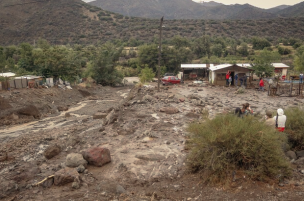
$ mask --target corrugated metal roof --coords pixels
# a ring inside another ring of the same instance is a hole
[[[0,76],[3,77],[11,77],[15,76],[15,73],[9,73],[11,72],[7,73],[0,73]]]
[[[281,63],[272,63],[272,65],[276,68],[289,68],[289,66],[285,65],[287,64]]]
[[[193,69],[200,69],[207,68],[207,64],[181,64],[181,68],[188,69],[186,68]],[[210,66],[209,67],[215,66],[213,65],[215,64],[210,64]]]

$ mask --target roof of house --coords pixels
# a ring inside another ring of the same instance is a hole
[[[215,65],[213,64],[181,64],[181,68],[186,69],[200,69],[207,68],[207,65],[211,65],[208,67],[211,67]]]
[[[276,68],[289,68],[289,66],[285,65],[287,64],[281,63],[272,63],[272,65]]]
[[[15,73],[7,72],[9,73],[0,73],[0,77],[11,77],[15,76]]]
[[[210,68],[211,71],[215,71],[218,70],[223,69],[234,66],[234,64],[223,64],[219,65],[211,67]],[[240,68],[244,68],[249,70],[253,70],[248,68],[248,67],[252,66],[249,64],[236,64],[235,66],[239,67]]]

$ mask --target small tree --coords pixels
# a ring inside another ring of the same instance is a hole
[[[294,61],[295,67],[296,70],[302,72],[304,71],[304,46],[302,46],[298,48],[296,53]]]
[[[140,77],[139,75],[141,83],[144,83],[152,81],[152,80],[155,76],[155,72],[154,74],[153,69],[149,68],[148,65],[145,65],[145,69],[144,67],[141,71]]]
[[[256,56],[252,64],[251,64],[253,69],[258,77],[268,77],[272,76],[274,72],[274,68],[272,64],[272,62],[276,61],[280,59],[280,55],[276,52],[272,52],[265,49],[264,50],[260,52],[260,54]]]
[[[242,56],[248,56],[249,52],[248,51],[248,47],[247,43],[242,43],[238,50],[238,53]]]

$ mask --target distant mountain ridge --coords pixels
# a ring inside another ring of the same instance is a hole
[[[105,10],[122,14],[128,16],[151,18],[159,18],[164,15],[166,19],[212,19],[216,20],[221,19],[271,19],[282,16],[294,17],[299,16],[303,16],[304,12],[304,7],[302,10],[302,3],[293,6],[283,5],[268,9],[262,9],[248,4],[240,5],[242,4],[226,5],[212,1],[208,2],[198,3],[191,0],[96,0],[88,4],[100,7]]]

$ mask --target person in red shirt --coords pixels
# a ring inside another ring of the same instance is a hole
[[[264,82],[262,78],[260,78],[259,87],[260,90],[263,91],[264,91]]]
[[[229,86],[229,78],[231,73],[228,71],[226,74],[226,86]]]

